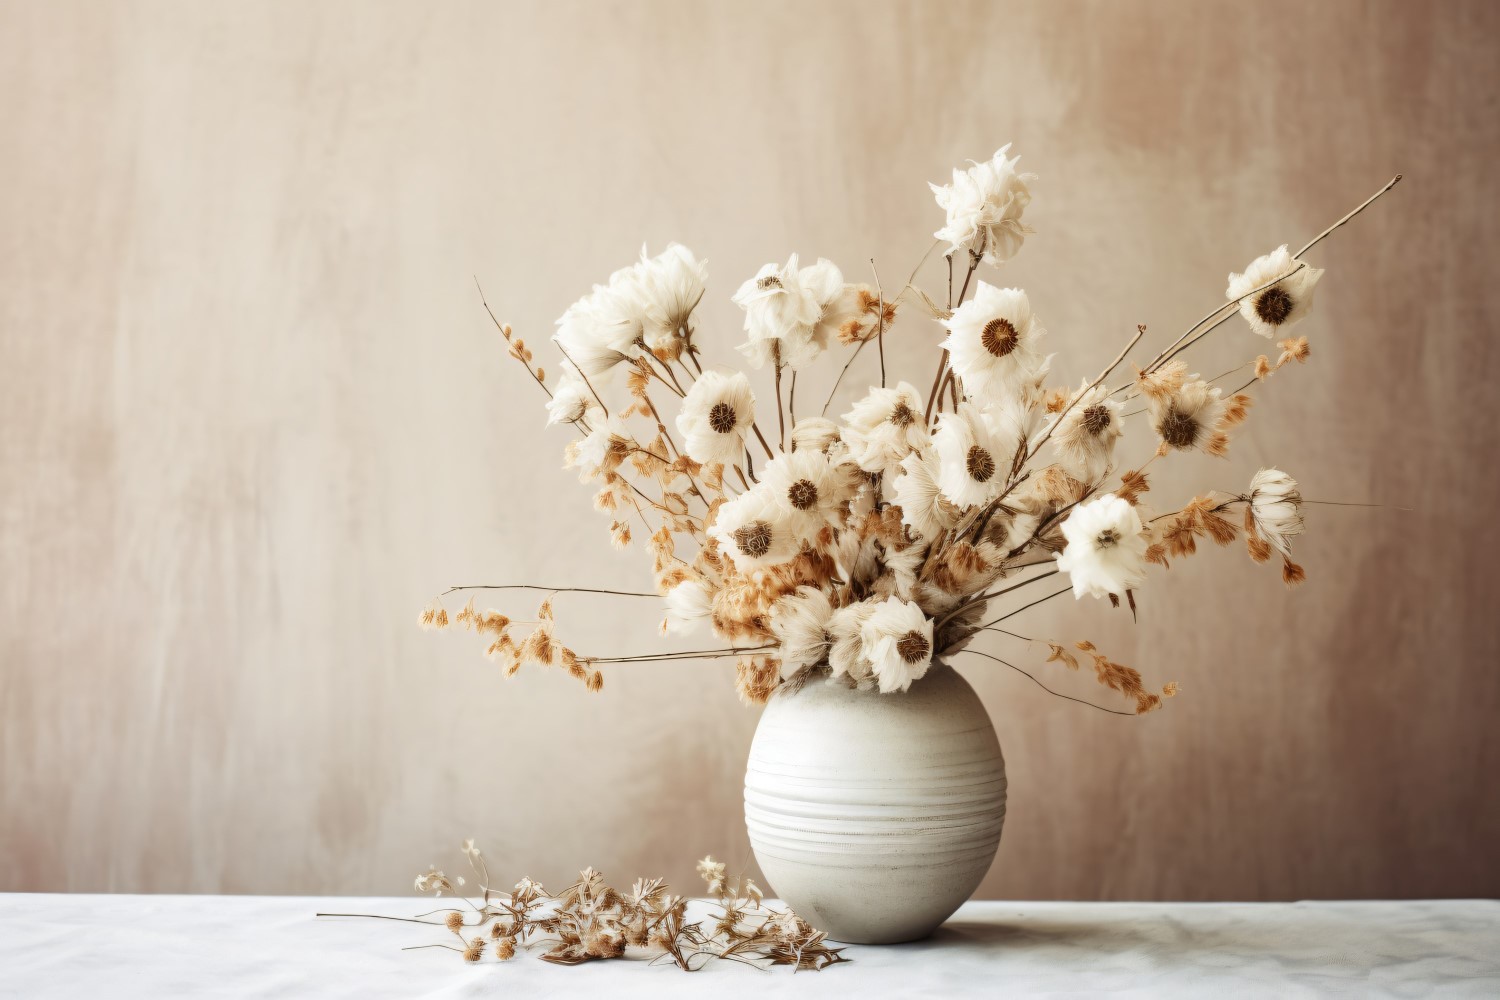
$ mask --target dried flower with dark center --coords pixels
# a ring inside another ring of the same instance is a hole
[[[737,421],[737,414],[733,406],[729,402],[721,401],[714,404],[710,410],[708,419],[710,427],[716,432],[722,434],[730,433],[735,428]]]
[[[996,318],[989,321],[982,331],[981,340],[982,346],[995,357],[1005,357],[1014,350],[1018,342],[1018,334],[1013,324],[1005,318]]]
[[[1194,445],[1201,431],[1201,426],[1195,417],[1182,411],[1174,404],[1168,408],[1157,429],[1164,442],[1171,447],[1179,449],[1188,449]]]
[[[1255,310],[1260,319],[1271,325],[1280,325],[1292,311],[1294,304],[1291,295],[1279,285],[1265,291],[1256,301]]]
[[[890,422],[897,427],[904,428],[911,425],[916,419],[915,413],[905,400],[900,400],[894,408],[890,417]]]
[[[1091,436],[1097,436],[1104,432],[1110,425],[1111,417],[1109,410],[1102,404],[1095,404],[1088,407],[1083,411],[1081,421],[1084,429]]]
[[[974,445],[969,450],[966,457],[966,467],[971,478],[980,483],[984,483],[993,477],[996,471],[996,463],[988,451],[978,445]]]
[[[1100,549],[1110,548],[1116,546],[1120,540],[1120,534],[1115,528],[1108,528],[1101,532],[1096,539],[1096,546]]]
[[[787,493],[789,502],[795,509],[804,511],[812,508],[818,503],[819,495],[816,485],[807,479],[802,479],[792,484]]]
[[[930,641],[920,632],[912,629],[897,641],[896,648],[903,661],[909,664],[919,663],[926,658],[930,650]]]
[[[768,275],[757,280],[757,288],[763,290],[778,288],[785,288],[779,276],[773,275]]]
[[[772,534],[770,525],[763,521],[753,521],[735,530],[732,535],[736,544],[742,553],[753,558],[763,557],[771,548]]]

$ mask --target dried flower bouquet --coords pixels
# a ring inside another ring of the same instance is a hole
[[[692,651],[632,656],[579,654],[556,633],[550,594],[525,633],[506,615],[467,603],[450,621],[488,638],[487,654],[513,675],[524,663],[561,667],[597,691],[603,665],[651,660],[737,658],[737,691],[752,704],[813,678],[892,694],[920,680],[935,660],[966,651],[1032,675],[999,655],[972,648],[981,632],[1046,644],[1050,660],[1078,669],[1081,658],[1138,713],[1158,708],[1176,685],[1149,688],[1138,671],[1113,661],[1090,643],[1031,640],[1002,627],[1010,618],[1068,591],[1134,610],[1150,569],[1193,554],[1201,538],[1226,546],[1241,538],[1257,563],[1277,558],[1288,586],[1305,578],[1291,544],[1303,529],[1303,498],[1295,480],[1277,469],[1261,469],[1242,492],[1210,490],[1154,515],[1143,504],[1151,462],[1194,449],[1222,457],[1252,404],[1251,388],[1309,354],[1308,340],[1293,330],[1309,314],[1322,272],[1305,261],[1308,251],[1400,181],[1399,176],[1293,254],[1284,245],[1229,276],[1225,300],[1119,382],[1109,380],[1146,335],[1141,325],[1097,376],[1074,387],[1048,385],[1047,333],[1026,292],[984,280],[979,269],[1003,267],[1034,232],[1024,220],[1035,175],[1019,172],[1008,146],[931,189],[946,218],[924,260],[943,246],[949,284],[943,304],[915,284],[921,263],[899,290],[850,282],[831,261],[767,263],[732,296],[744,314],[743,363],[771,370],[775,419],[767,419],[744,371],[704,363],[695,315],[708,281],[705,263],[680,244],[618,271],[563,313],[553,339],[561,355],[559,374],[550,380],[523,339],[489,313],[515,358],[549,397],[550,422],[573,428],[565,463],[591,484],[616,548],[628,547],[638,526],[652,560],[654,592],[612,592],[664,601],[663,634],[708,629],[720,645]],[[1192,372],[1183,355],[1235,316],[1279,347],[1213,379]],[[908,313],[932,320],[942,337],[927,390],[886,377],[885,340],[925,335]],[[881,379],[835,421],[825,415],[854,358],[874,343]],[[822,408],[798,415],[797,375],[830,354],[848,354]],[[1121,441],[1148,437],[1155,450],[1136,468],[1121,468]],[[426,628],[451,625],[440,598],[420,614]],[[1032,597],[1031,587],[1061,575],[1069,585]]]

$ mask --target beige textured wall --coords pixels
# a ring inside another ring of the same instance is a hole
[[[1019,676],[966,666],[999,725],[1012,772],[1011,819],[984,894],[1020,897],[1252,898],[1499,894],[1500,679],[1495,620],[1496,297],[1497,6],[1488,3],[982,4],[3,3],[0,14],[0,738],[0,890],[403,892],[414,872],[472,834],[499,868],[556,880],[588,862],[622,878],[663,872],[683,887],[704,852],[746,861],[739,777],[756,716],[736,703],[726,668],[705,664],[620,669],[600,697],[543,672],[503,683],[465,640],[418,633],[414,610],[443,584],[508,579],[642,588],[642,555],[612,553],[585,490],[558,468],[563,434],[545,430],[536,391],[504,356],[477,303],[471,275],[519,330],[540,342],[569,300],[649,244],[681,239],[712,260],[704,337],[725,351],[738,334],[730,292],[765,259],[827,254],[857,276],[873,254],[890,281],[904,274],[938,223],[924,183],[1010,139],[1037,173],[1034,238],[1004,277],[1029,288],[1071,379],[1097,367],[1138,320],[1166,339],[1219,298],[1225,273],[1280,242],[1305,240],[1400,169],[1408,179],[1377,209],[1324,245],[1312,365],[1271,383],[1228,463],[1188,460],[1157,484],[1164,501],[1197,484],[1237,487],[1263,462],[1294,471],[1312,497],[1408,505],[1414,512],[1320,507],[1300,553],[1311,579],[1296,595],[1236,553],[1209,552],[1155,580],[1136,628],[1094,603],[1052,602],[1024,619],[1033,635],[1087,635],[1185,693],[1162,714],[1126,721],[1045,697]],[[653,619],[632,604],[574,597],[559,608],[582,648],[654,649]],[[909,322],[891,339],[893,369],[928,372],[935,330]],[[1200,359],[1214,373],[1263,346],[1235,324]],[[1086,679],[1047,674],[1068,691],[1096,697]]]

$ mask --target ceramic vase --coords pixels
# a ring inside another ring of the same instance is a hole
[[[974,892],[993,861],[1002,831],[1007,787],[1002,753],[992,722],[971,685],[951,667],[938,662],[905,693],[882,694],[815,680],[794,692],[779,691],[767,704],[752,742],[745,780],[745,813],[750,842],[770,888],[802,917],[839,942],[876,944],[917,940],[929,935]]]

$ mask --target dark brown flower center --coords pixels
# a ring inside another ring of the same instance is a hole
[[[920,662],[926,658],[930,650],[930,644],[927,638],[920,632],[913,629],[897,640],[896,649],[903,661],[909,664],[914,664]]]
[[[1111,416],[1107,407],[1102,404],[1094,404],[1084,410],[1081,418],[1083,427],[1090,436],[1098,436],[1110,426]]]
[[[768,275],[757,280],[757,288],[764,290],[784,287],[782,280],[777,275]]]
[[[731,535],[742,553],[753,558],[763,557],[770,549],[772,538],[771,526],[763,521],[754,521],[735,530]]]
[[[966,457],[966,467],[969,474],[976,482],[985,483],[995,474],[996,465],[990,453],[978,445],[974,445],[969,450]]]
[[[735,428],[737,421],[737,415],[733,406],[727,402],[721,401],[714,404],[710,410],[708,419],[711,428],[716,432],[722,434],[730,433]]]
[[[1284,322],[1292,310],[1294,304],[1291,295],[1279,285],[1266,290],[1256,301],[1255,310],[1260,319],[1271,325],[1279,325]]]
[[[1017,347],[1018,337],[1016,329],[1010,321],[1004,318],[996,318],[989,321],[983,329],[981,337],[982,346],[995,357],[1005,357]]]
[[[809,510],[817,504],[819,495],[816,485],[809,480],[803,479],[791,485],[787,493],[790,504],[797,510]]]
[[[1174,403],[1166,412],[1157,429],[1164,442],[1171,447],[1179,449],[1187,449],[1193,446],[1199,435],[1201,426],[1195,417],[1181,411]]]
[[[1108,528],[1101,532],[1096,539],[1096,544],[1099,549],[1112,548],[1120,542],[1120,534],[1115,528]]]
[[[916,415],[912,408],[904,400],[900,400],[893,410],[890,419],[891,423],[900,428],[904,428],[911,425],[916,420]]]

